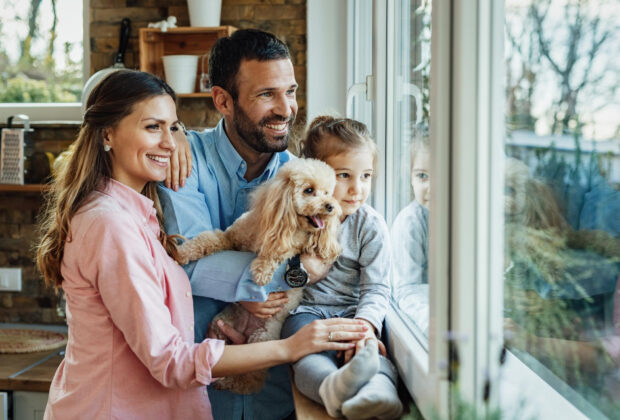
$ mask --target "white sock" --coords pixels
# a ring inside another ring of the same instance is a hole
[[[401,416],[403,409],[402,403],[399,399],[395,385],[384,373],[378,373],[365,385],[364,385],[356,395],[343,403],[341,409],[344,416],[348,419],[358,420],[373,418],[378,418],[382,420],[387,420],[396,419]]]
[[[319,388],[319,394],[329,415],[333,417],[340,417],[342,403],[350,398],[354,395],[378,372],[379,366],[378,343],[374,339],[368,341],[363,349],[358,352],[348,363],[335,372],[332,373],[323,380]]]

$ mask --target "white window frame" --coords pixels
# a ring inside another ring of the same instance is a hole
[[[453,1],[452,43],[451,134],[451,220],[450,329],[463,340],[459,346],[461,365],[460,381],[462,395],[484,410],[483,396],[485,381],[489,380],[491,387],[491,404],[497,404],[508,414],[517,414],[521,418],[569,418],[573,419],[604,418],[598,411],[574,391],[568,399],[509,351],[504,367],[499,367],[499,356],[503,340],[503,279],[503,244],[504,216],[503,212],[504,162],[504,91],[503,87],[504,2],[499,0]]]
[[[434,210],[429,222],[430,241],[429,246],[429,303],[430,317],[428,343],[418,335],[396,308],[390,307],[386,319],[388,345],[393,359],[406,386],[422,414],[427,418],[439,415],[446,418],[449,407],[448,364],[449,292],[450,254],[444,251],[450,248],[449,228],[450,224],[450,192],[449,188],[450,164],[450,67],[451,3],[443,0],[434,0],[432,7],[431,79],[430,95],[431,117],[431,165],[433,169],[433,184],[446,187],[433,189],[431,206]],[[386,176],[386,169],[393,166],[394,128],[392,104],[395,95],[400,94],[394,72],[394,31],[397,10],[392,0],[386,2],[375,1],[375,16],[377,23],[374,30],[375,38],[375,124],[379,149],[379,159],[376,194],[376,208],[385,216],[393,213],[392,187]]]
[[[71,103],[0,103],[0,123],[4,123],[10,115],[25,114],[29,116],[31,122],[52,121],[82,121],[81,102],[73,102]],[[84,53],[83,64],[83,83],[87,80],[90,74],[90,20],[89,16],[90,0],[83,0],[83,49]]]

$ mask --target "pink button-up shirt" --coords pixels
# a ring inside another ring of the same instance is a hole
[[[66,243],[61,269],[64,280],[62,286],[66,295],[69,335],[65,358],[59,367],[52,382],[45,414],[45,419],[212,419],[211,409],[205,386],[211,382],[211,368],[223,354],[224,342],[219,340],[206,340],[199,344],[194,344],[193,308],[190,284],[184,270],[168,256],[158,240],[159,228],[152,201],[121,183],[111,180],[106,187],[92,193],[90,199],[72,219],[70,230],[71,241]]]

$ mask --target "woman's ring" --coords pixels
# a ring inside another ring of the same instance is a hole
[[[333,332],[330,332],[328,336],[328,341],[331,342],[333,337],[332,336]]]

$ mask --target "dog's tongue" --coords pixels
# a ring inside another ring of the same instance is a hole
[[[324,221],[319,217],[315,216],[311,216],[311,218],[317,228],[322,229],[325,227]]]

